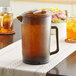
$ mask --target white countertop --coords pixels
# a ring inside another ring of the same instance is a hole
[[[49,70],[53,68],[68,56],[73,53],[76,49],[76,44],[72,43],[67,43],[62,39],[58,42],[60,43],[59,46],[60,44],[60,49],[58,53],[51,56],[50,57],[50,62],[46,64],[42,65],[32,65],[24,64],[22,61],[22,49],[21,44],[22,46],[21,41],[21,40],[18,41],[6,47],[1,50],[0,51],[0,76],[13,76],[11,75],[16,76],[26,76],[24,75],[29,76],[46,76],[46,74]],[[51,51],[55,49],[55,36],[53,35],[51,39],[52,39],[51,42],[52,40],[51,44],[53,45],[51,45],[52,49],[49,50]]]

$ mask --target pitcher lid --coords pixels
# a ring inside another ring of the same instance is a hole
[[[26,12],[22,15],[25,16],[50,16],[48,15],[52,16],[51,15],[50,11],[44,10],[34,10]]]

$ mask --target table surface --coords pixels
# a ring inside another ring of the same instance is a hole
[[[61,62],[51,70],[47,72],[46,76],[76,76],[76,52],[73,53]],[[16,32],[16,34],[12,35],[0,35],[0,49],[1,49],[16,41],[20,39],[21,39],[21,24],[16,18],[14,21],[14,29]],[[64,51],[66,51],[65,49]],[[69,46],[69,48],[70,48],[70,47]],[[70,51],[70,50],[69,49],[69,51]]]

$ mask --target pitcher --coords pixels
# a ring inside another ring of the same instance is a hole
[[[22,14],[24,15],[22,16],[17,17],[19,21],[20,20],[22,23],[21,27],[22,25],[22,47],[23,61],[25,63],[38,65],[36,64],[44,64],[48,62],[49,62],[49,56],[58,52],[59,51],[58,38],[58,30],[56,26],[51,26],[51,16],[49,12],[45,11],[40,11],[36,10],[34,11],[30,11],[26,13]],[[50,53],[50,30],[52,29],[56,29],[56,39],[57,49],[53,52]]]

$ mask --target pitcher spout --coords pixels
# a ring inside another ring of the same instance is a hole
[[[22,21],[22,16],[18,16],[17,18],[21,23]]]

